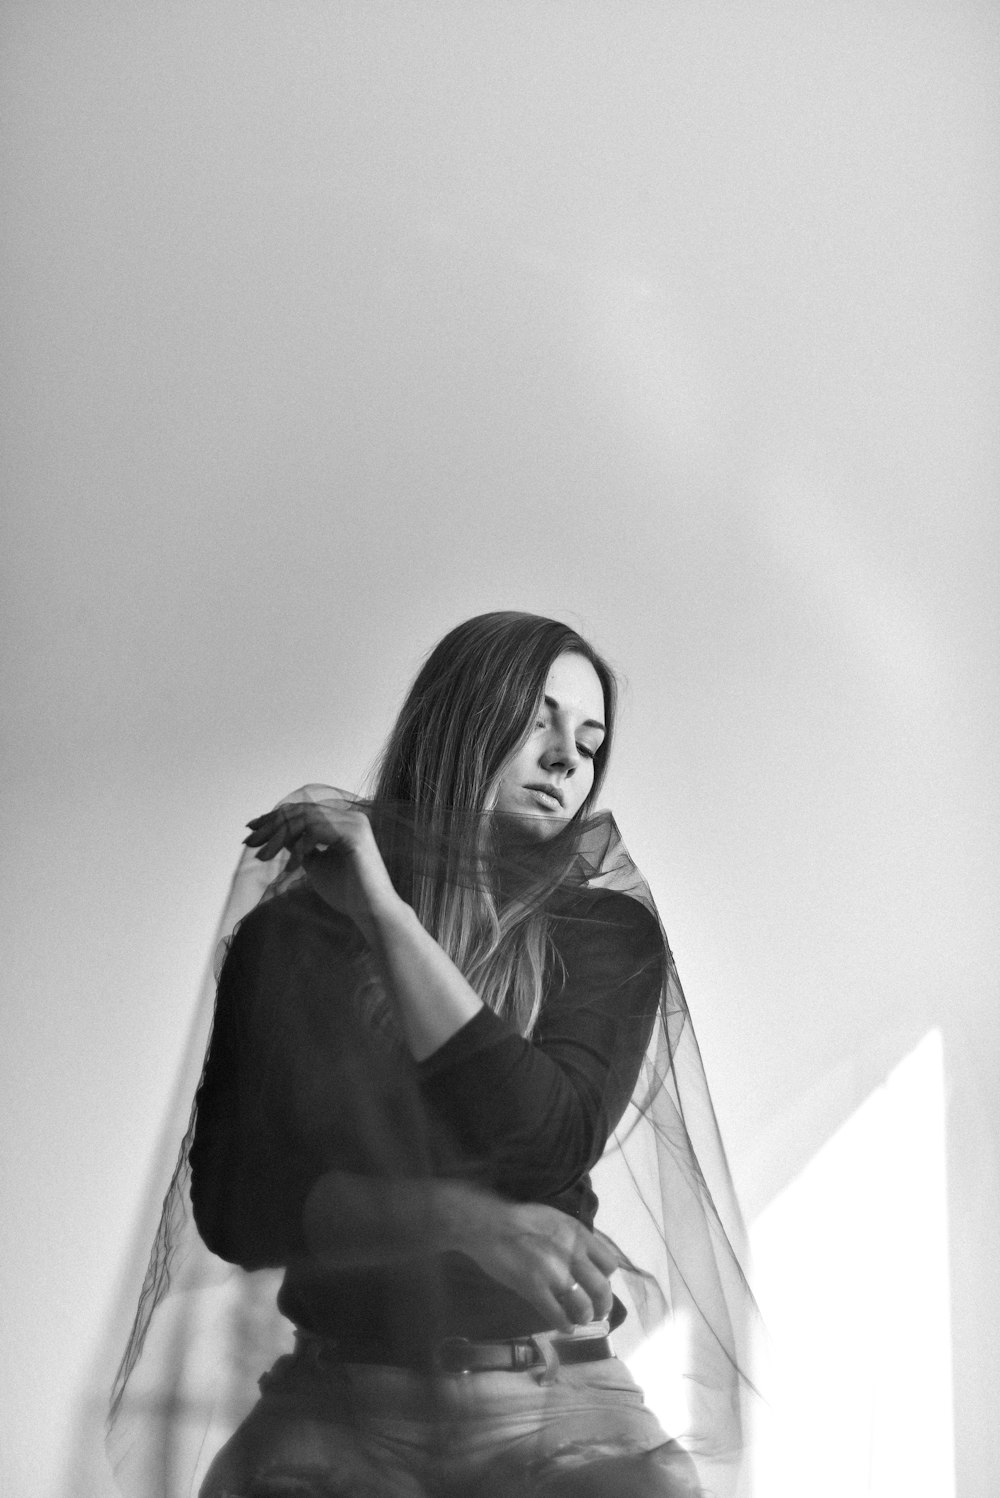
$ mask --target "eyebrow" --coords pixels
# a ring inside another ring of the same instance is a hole
[[[604,724],[596,720],[586,720],[579,726],[582,728],[593,728],[605,734],[606,728]],[[558,711],[560,709],[560,705],[558,701],[550,696],[546,695],[543,700],[545,706]]]

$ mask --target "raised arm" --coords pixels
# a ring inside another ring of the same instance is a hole
[[[420,923],[412,908],[397,894],[387,871],[367,817],[347,802],[282,806],[251,823],[247,845],[259,848],[258,858],[270,858],[286,847],[305,865],[312,886],[332,910],[346,916],[360,929],[378,959],[394,997],[399,1021],[412,1056],[419,1062],[437,1050],[483,1008],[481,1000],[452,961]]]
[[[631,1094],[656,1013],[665,957],[662,934],[655,917],[636,901],[608,891],[580,892],[573,907],[554,920],[564,979],[548,997],[536,1033],[527,1041],[490,1010],[392,887],[367,818],[347,803],[282,807],[255,822],[248,841],[266,859],[286,847],[303,860],[313,886],[329,907],[345,915],[361,930],[382,968],[408,1048],[421,1067],[428,1094],[468,1157],[486,1166],[493,1185],[521,1200],[558,1195],[596,1163]]]

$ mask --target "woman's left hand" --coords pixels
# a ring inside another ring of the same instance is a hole
[[[379,851],[368,817],[349,801],[331,801],[320,804],[309,802],[286,803],[250,821],[245,845],[259,850],[256,856],[262,860],[272,859],[284,849],[289,852],[289,869],[302,867],[319,895],[334,909],[352,919],[370,940],[378,913],[400,902]]]

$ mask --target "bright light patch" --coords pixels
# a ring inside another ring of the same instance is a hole
[[[756,1439],[754,1493],[765,1498],[955,1498],[948,1274],[943,1055],[940,1031],[932,1030],[813,1158],[804,1171],[764,1210],[752,1226],[753,1282],[771,1341],[771,1414],[761,1420]]]
[[[654,1331],[626,1360],[632,1375],[642,1387],[646,1402],[667,1432],[683,1430],[688,1423],[688,1411],[684,1394],[683,1371],[685,1365],[687,1338],[683,1315],[677,1314]]]

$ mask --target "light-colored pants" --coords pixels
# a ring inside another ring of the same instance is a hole
[[[281,1359],[261,1381],[262,1399],[215,1458],[199,1498],[399,1498],[575,1498],[696,1498],[700,1491],[691,1459],[665,1435],[624,1364],[618,1358],[560,1367],[552,1381],[540,1381],[539,1369],[433,1376],[395,1367],[328,1363],[308,1347]]]

